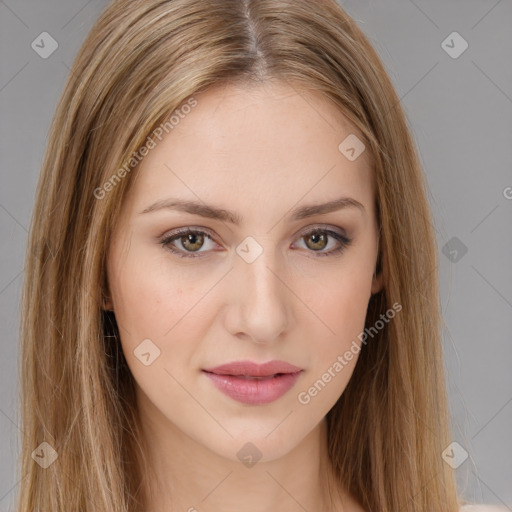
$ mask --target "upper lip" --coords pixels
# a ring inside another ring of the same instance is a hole
[[[204,369],[204,371],[221,375],[264,377],[271,376],[276,374],[295,373],[301,371],[302,369],[285,361],[273,360],[262,364],[250,361],[237,361],[231,362],[210,368]]]

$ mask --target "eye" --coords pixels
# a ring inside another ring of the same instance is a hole
[[[207,232],[200,230],[196,230],[189,228],[182,228],[161,240],[160,243],[167,249],[178,256],[183,258],[198,257],[203,251],[199,251],[205,244],[206,239],[213,242],[212,237]],[[179,246],[174,245],[175,241]]]
[[[317,256],[328,256],[340,254],[351,244],[352,240],[343,234],[326,228],[316,228],[307,232],[306,232],[301,235],[300,240],[305,242],[306,248],[311,250],[316,253]],[[325,251],[324,250],[329,244],[329,239],[333,239],[335,248]]]
[[[166,249],[182,258],[189,258],[200,257],[202,253],[208,252],[208,250],[199,250],[204,248],[206,240],[214,243],[211,235],[205,231],[197,229],[187,228],[181,228],[166,236],[159,242]],[[305,241],[306,249],[309,249],[318,256],[327,256],[339,254],[347,247],[351,244],[352,240],[343,234],[329,229],[321,228],[315,228],[300,235],[299,241]],[[329,246],[329,240],[335,241],[334,247],[327,251],[323,250]]]

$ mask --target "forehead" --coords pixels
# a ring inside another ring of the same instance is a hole
[[[133,199],[138,209],[146,207],[148,201],[163,199],[168,195],[220,204],[229,204],[230,208],[246,209],[251,206],[262,215],[262,208],[268,209],[271,203],[291,207],[303,198],[306,202],[323,201],[346,195],[356,196],[360,202],[369,202],[373,196],[373,174],[369,157],[365,150],[355,161],[350,161],[340,150],[340,144],[349,136],[360,135],[346,117],[320,94],[278,82],[258,84],[223,84],[194,95],[197,105],[179,116],[179,121],[156,145],[142,161],[132,191]]]

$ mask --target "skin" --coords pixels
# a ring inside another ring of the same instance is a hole
[[[216,511],[314,510],[356,512],[363,510],[346,491],[327,495],[332,475],[328,460],[325,416],[345,389],[357,360],[357,354],[307,405],[298,402],[298,393],[309,389],[352,344],[363,330],[369,298],[382,288],[382,275],[374,275],[379,246],[374,200],[375,188],[368,152],[351,162],[337,148],[349,133],[358,133],[343,115],[317,93],[306,92],[279,82],[261,85],[223,85],[194,96],[199,104],[143,159],[136,180],[125,199],[108,255],[109,308],[114,310],[120,330],[122,348],[136,383],[138,404],[151,463],[160,489],[150,502],[149,510]],[[268,361],[284,360],[304,369],[294,387],[278,400],[264,405],[244,405],[218,391],[200,369],[236,360]],[[151,204],[170,197],[195,200],[239,213],[243,218],[240,225],[169,209],[140,213]],[[298,206],[323,203],[342,197],[350,197],[362,203],[364,211],[351,207],[290,222],[290,210]],[[178,236],[171,246],[187,254],[201,252],[200,257],[180,258],[158,243],[161,237],[180,227],[202,228],[212,237],[184,246]],[[305,232],[318,227],[344,233],[353,240],[341,253],[318,257],[340,246],[331,236],[323,245]],[[264,250],[256,260],[248,264],[235,250],[250,235]],[[161,354],[147,367],[133,353],[144,339],[151,339]],[[250,468],[241,463],[236,453],[249,441],[261,452],[261,459]]]

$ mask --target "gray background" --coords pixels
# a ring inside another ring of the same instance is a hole
[[[512,233],[512,143],[512,0],[348,0],[340,3],[368,35],[384,62],[400,96],[418,146],[427,177],[440,251],[440,272],[443,310],[445,317],[444,341],[450,400],[454,421],[454,439],[461,447],[454,452],[459,459],[467,450],[469,457],[455,470],[462,493],[471,501],[505,505],[512,511],[512,271]],[[14,468],[21,433],[18,427],[16,362],[20,290],[23,278],[23,259],[38,172],[42,161],[49,124],[73,59],[87,32],[107,2],[103,0],[0,0],[0,330],[2,354],[0,361],[0,511],[10,510],[19,482]],[[59,43],[55,53],[43,60],[30,45],[45,30]],[[456,30],[470,46],[456,59],[447,54],[461,49],[461,40],[443,42]]]

